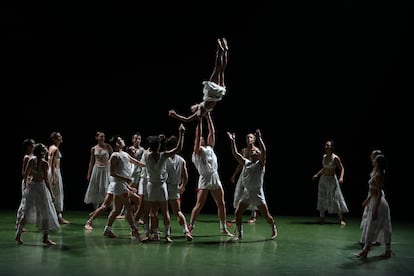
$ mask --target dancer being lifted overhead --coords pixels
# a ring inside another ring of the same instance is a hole
[[[176,118],[184,122],[189,122],[201,117],[212,110],[215,106],[218,101],[221,101],[226,92],[226,87],[224,83],[224,72],[226,68],[227,64],[228,54],[228,44],[226,38],[218,38],[217,41],[217,47],[215,61],[215,65],[212,73],[209,80],[202,82],[203,86],[203,101],[199,103],[192,106],[191,107],[192,114],[187,117],[179,114],[177,114],[175,110],[169,110],[169,116]]]

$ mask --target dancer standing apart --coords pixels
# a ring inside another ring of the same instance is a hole
[[[370,174],[370,178],[368,182],[369,190],[367,198],[364,201],[362,205],[366,208],[366,217],[362,227],[363,250],[355,255],[362,258],[367,258],[369,252],[373,243],[378,242],[385,242],[385,252],[379,256],[389,258],[392,256],[391,245],[391,239],[392,229],[390,211],[389,205],[384,196],[383,189],[385,177],[385,172],[386,162],[384,154],[380,154],[372,159],[372,164],[373,168]]]
[[[325,153],[322,160],[322,167],[311,179],[316,180],[319,176],[318,189],[318,194],[317,209],[320,213],[318,223],[325,223],[325,214],[327,210],[330,213],[337,213],[339,218],[340,225],[345,226],[346,224],[343,215],[349,211],[343,196],[340,185],[343,183],[344,172],[344,168],[340,158],[337,154],[334,153],[334,143],[331,139],[325,142]],[[339,179],[336,174],[339,169]]]

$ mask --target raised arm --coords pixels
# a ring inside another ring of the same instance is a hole
[[[235,134],[233,133],[227,132],[227,134],[230,140],[231,144],[231,150],[233,155],[238,163],[243,166],[245,162],[246,158],[244,157],[238,152],[235,140]]]
[[[215,129],[214,124],[212,119],[211,114],[209,111],[206,115],[207,118],[208,130],[207,145],[211,146],[213,149],[215,145]]]
[[[181,151],[183,149],[183,145],[184,139],[185,128],[183,124],[180,124],[179,129],[179,134],[177,143],[175,147],[175,148],[172,149],[168,151],[165,151],[165,156],[168,157],[172,156],[177,153]]]
[[[257,129],[256,132],[256,138],[259,144],[259,148],[261,152],[259,159],[262,166],[265,166],[266,162],[266,147],[263,141],[260,129]]]
[[[198,121],[197,126],[195,132],[195,136],[193,152],[198,155],[200,150],[200,141],[201,137],[202,121],[202,117],[200,117]]]
[[[169,110],[169,116],[180,120],[186,123],[190,122],[196,119],[197,118],[197,114],[196,113],[192,113],[191,115],[187,117],[183,115],[179,114],[174,110]]]

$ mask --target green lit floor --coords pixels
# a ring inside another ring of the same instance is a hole
[[[400,221],[393,221],[393,241],[392,248],[395,255],[388,260],[377,256],[384,252],[384,246],[376,246],[371,250],[368,260],[364,261],[352,256],[361,249],[358,244],[360,233],[358,218],[348,218],[345,228],[336,223],[336,219],[332,217],[332,223],[321,225],[315,223],[316,217],[292,217],[276,216],[279,236],[274,240],[270,240],[270,227],[261,216],[255,224],[244,223],[244,239],[240,242],[235,242],[219,233],[217,216],[213,214],[203,214],[199,217],[194,234],[194,240],[190,242],[186,241],[177,222],[173,220],[173,244],[168,244],[163,241],[141,243],[130,239],[128,223],[124,220],[117,220],[112,230],[120,236],[115,239],[103,238],[103,228],[106,222],[106,214],[95,220],[93,232],[84,231],[83,226],[88,215],[88,212],[65,212],[65,218],[70,220],[71,224],[62,226],[60,230],[51,232],[50,238],[59,244],[46,248],[41,242],[41,233],[35,229],[33,225],[27,225],[28,231],[23,234],[24,245],[17,245],[14,240],[15,212],[3,210],[0,214],[0,275],[187,275],[257,275],[369,275],[414,275],[414,224]],[[234,225],[230,229],[234,231]]]

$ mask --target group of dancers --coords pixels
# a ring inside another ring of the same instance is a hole
[[[87,177],[89,185],[83,202],[93,204],[95,208],[85,224],[85,229],[91,231],[93,227],[93,221],[107,208],[111,207],[103,233],[105,237],[114,238],[118,237],[112,230],[112,226],[117,216],[124,214],[130,226],[131,237],[140,241],[159,240],[158,213],[162,214],[166,242],[172,243],[170,209],[177,218],[187,241],[192,241],[197,219],[206,201],[208,194],[211,194],[217,207],[220,233],[239,241],[243,239],[243,226],[242,217],[246,209],[259,210],[270,226],[270,239],[275,239],[278,234],[275,220],[269,211],[264,192],[263,185],[266,163],[266,147],[259,129],[246,136],[247,147],[239,151],[237,147],[235,133],[227,132],[231,147],[231,151],[238,165],[232,177],[234,183],[238,177],[234,200],[236,230],[234,234],[228,231],[223,187],[219,176],[217,157],[214,149],[216,142],[215,127],[212,112],[217,102],[221,101],[227,90],[224,80],[228,58],[229,46],[226,38],[219,38],[216,42],[215,64],[209,80],[203,82],[203,97],[201,103],[191,106],[191,114],[187,116],[179,114],[174,110],[169,110],[168,115],[182,122],[178,128],[178,136],[166,137],[162,135],[147,136],[148,149],[141,146],[141,135],[136,132],[132,138],[133,145],[127,148],[124,139],[116,134],[106,144],[104,132],[100,131],[96,134],[97,144],[91,148]],[[61,133],[55,132],[52,137],[59,143],[49,147],[31,140],[31,146],[23,159],[22,176],[22,198],[16,221],[16,243],[23,244],[21,236],[27,222],[36,224],[43,232],[43,243],[50,245],[56,244],[48,236],[48,232],[70,222],[63,218],[63,188],[58,163],[61,156],[58,146],[62,141]],[[372,245],[383,242],[386,246],[385,257],[391,257],[391,222],[389,208],[383,190],[385,170],[384,153],[380,152],[371,156],[373,169],[371,173],[368,196],[364,203],[364,213],[361,225],[362,232],[361,237],[362,251],[356,255],[365,259]],[[341,160],[334,152],[332,140],[326,142],[321,168],[312,178],[319,179],[317,209],[320,213],[319,222],[324,224],[325,212],[338,214],[341,226],[347,225],[343,216],[348,210],[340,186],[343,182],[344,170]],[[188,182],[187,162],[178,153],[182,150],[186,131],[183,123],[188,123],[196,121],[194,145],[191,160],[197,170],[199,176],[196,190],[197,198],[188,222],[181,209],[180,198]],[[138,230],[138,221],[143,224],[145,234],[141,235]]]

